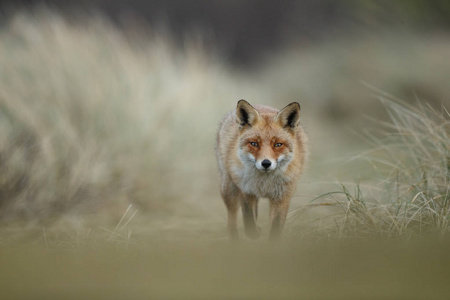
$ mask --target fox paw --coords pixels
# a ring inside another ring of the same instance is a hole
[[[254,239],[260,238],[259,237],[261,233],[261,228],[258,226],[255,227],[250,229],[246,229],[245,232],[247,237]]]

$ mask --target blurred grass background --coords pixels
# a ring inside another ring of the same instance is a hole
[[[413,298],[441,299],[446,293],[449,206],[450,156],[449,89],[450,51],[446,2],[400,1],[390,7],[365,1],[303,2],[303,6],[290,1],[262,6],[248,23],[248,32],[235,24],[225,31],[218,15],[240,11],[245,16],[254,6],[236,0],[231,6],[205,3],[188,6],[149,2],[150,8],[165,7],[167,20],[155,22],[145,9],[140,16],[130,8],[141,8],[138,0],[125,9],[115,1],[97,2],[94,11],[81,1],[82,10],[62,9],[63,3],[48,0],[46,5],[1,10],[4,17],[0,29],[0,238],[3,289],[9,298],[64,297],[110,298],[112,294],[124,298],[262,299],[307,297],[322,299]],[[283,246],[267,245],[268,204],[261,200],[260,223],[265,234],[262,240],[229,246],[225,233],[226,211],[219,194],[214,148],[216,129],[222,116],[242,99],[280,108],[295,100],[302,104],[302,123],[310,137],[311,160],[292,201]],[[195,10],[190,19],[174,12]],[[209,24],[198,11],[211,12]],[[204,26],[195,27],[191,21],[197,16]],[[262,21],[270,15],[269,26]],[[308,23],[301,16],[315,20]]]

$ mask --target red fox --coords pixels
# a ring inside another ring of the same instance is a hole
[[[261,105],[252,106],[245,99],[237,102],[237,108],[226,115],[220,124],[217,136],[216,152],[221,182],[221,194],[228,211],[228,231],[231,239],[238,239],[237,224],[237,214],[240,205],[242,210],[245,232],[249,238],[258,238],[261,230],[256,224],[258,199],[261,197],[270,199],[270,218],[271,222],[270,239],[278,239],[283,229],[289,206],[290,200],[296,190],[296,183],[303,172],[307,155],[307,136],[299,124],[300,118],[300,105],[296,102],[291,103],[281,110]]]

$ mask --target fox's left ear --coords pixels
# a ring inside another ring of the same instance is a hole
[[[300,111],[301,109],[299,103],[295,102],[291,103],[281,110],[279,112],[277,116],[277,120],[281,125],[281,126],[285,128],[288,127],[292,129],[294,129],[299,125],[300,119]]]

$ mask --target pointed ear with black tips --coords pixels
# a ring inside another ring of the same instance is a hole
[[[296,129],[299,124],[300,120],[300,111],[301,109],[299,103],[295,102],[294,102],[292,103],[291,103],[281,110],[279,112],[277,116],[277,120],[282,127],[285,128],[290,128],[294,130]]]
[[[240,125],[240,129],[247,125],[251,127],[252,127],[257,123],[260,118],[260,116],[258,112],[255,108],[246,101],[244,100],[239,100],[237,104],[236,113],[236,122]]]

